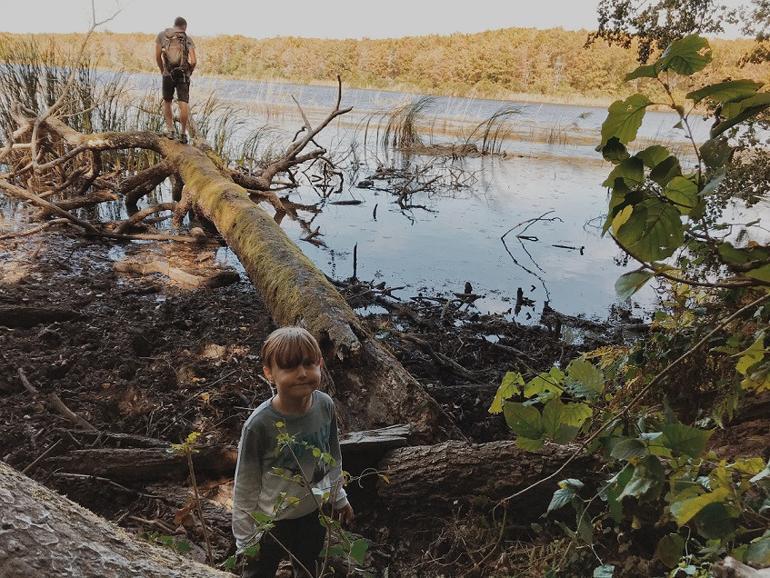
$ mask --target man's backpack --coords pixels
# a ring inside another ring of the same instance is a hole
[[[167,71],[173,76],[183,75],[186,74],[188,67],[188,42],[186,32],[176,29],[171,28],[165,30],[165,41],[161,47],[163,60]]]

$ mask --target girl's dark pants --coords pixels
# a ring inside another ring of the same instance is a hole
[[[292,561],[295,578],[316,578],[316,562],[324,544],[326,529],[320,522],[317,511],[296,519],[278,520],[270,535],[265,534],[260,543],[260,551],[257,558],[249,560],[243,573],[243,578],[274,578],[280,561],[289,557],[285,550],[276,542],[272,535],[291,552],[293,556]],[[295,562],[294,557],[306,568],[311,572],[310,576]]]

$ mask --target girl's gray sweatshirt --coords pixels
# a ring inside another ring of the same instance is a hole
[[[311,408],[302,416],[282,415],[273,408],[271,399],[263,402],[251,415],[244,424],[239,445],[233,493],[232,527],[239,551],[262,538],[250,513],[259,512],[277,520],[298,518],[314,511],[325,493],[336,510],[345,507],[348,503],[342,480],[342,464],[333,399],[317,389],[312,395]],[[286,447],[279,449],[278,436],[282,433],[289,434],[295,440],[290,444],[294,454]],[[318,451],[332,455],[335,464],[327,464]],[[295,481],[304,476],[312,487],[306,487],[305,481]]]

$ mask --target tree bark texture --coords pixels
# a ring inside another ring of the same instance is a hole
[[[451,441],[429,446],[415,446],[396,449],[387,454],[378,468],[388,479],[378,481],[378,496],[389,504],[391,508],[433,515],[455,509],[458,504],[487,508],[557,470],[567,459],[575,449],[549,445],[537,452],[528,452],[519,448],[513,441],[498,441],[479,444]],[[509,511],[515,513],[516,519],[534,520],[544,512],[560,480],[571,477],[582,479],[599,466],[599,459],[588,455],[576,459],[553,480],[540,485],[518,498],[509,502]]]
[[[116,526],[0,462],[0,576],[5,578],[50,577],[105,578],[128,578],[159,576],[174,578],[208,578],[233,576],[185,559],[169,550],[143,542],[131,536]]]

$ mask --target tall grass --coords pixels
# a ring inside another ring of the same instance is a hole
[[[521,109],[519,106],[505,105],[497,110],[488,118],[477,125],[468,136],[465,143],[467,145],[476,144],[480,139],[480,146],[477,145],[478,149],[481,154],[501,154],[503,141],[511,135],[511,128],[506,122],[512,117],[521,113]]]
[[[418,129],[418,122],[427,110],[436,101],[435,97],[423,96],[411,102],[395,108],[385,113],[384,118],[387,122],[381,139],[382,147],[389,148],[407,149],[423,145]]]
[[[14,112],[18,106],[29,113],[38,114],[58,100],[64,91],[73,66],[75,67],[73,78],[60,113],[74,129],[81,131],[112,130],[110,124],[117,110],[116,103],[125,89],[125,81],[120,73],[113,73],[107,81],[98,82],[97,60],[86,51],[78,62],[73,62],[73,56],[51,42],[41,44],[37,40],[21,37],[0,36],[0,129],[7,136],[16,128]]]

